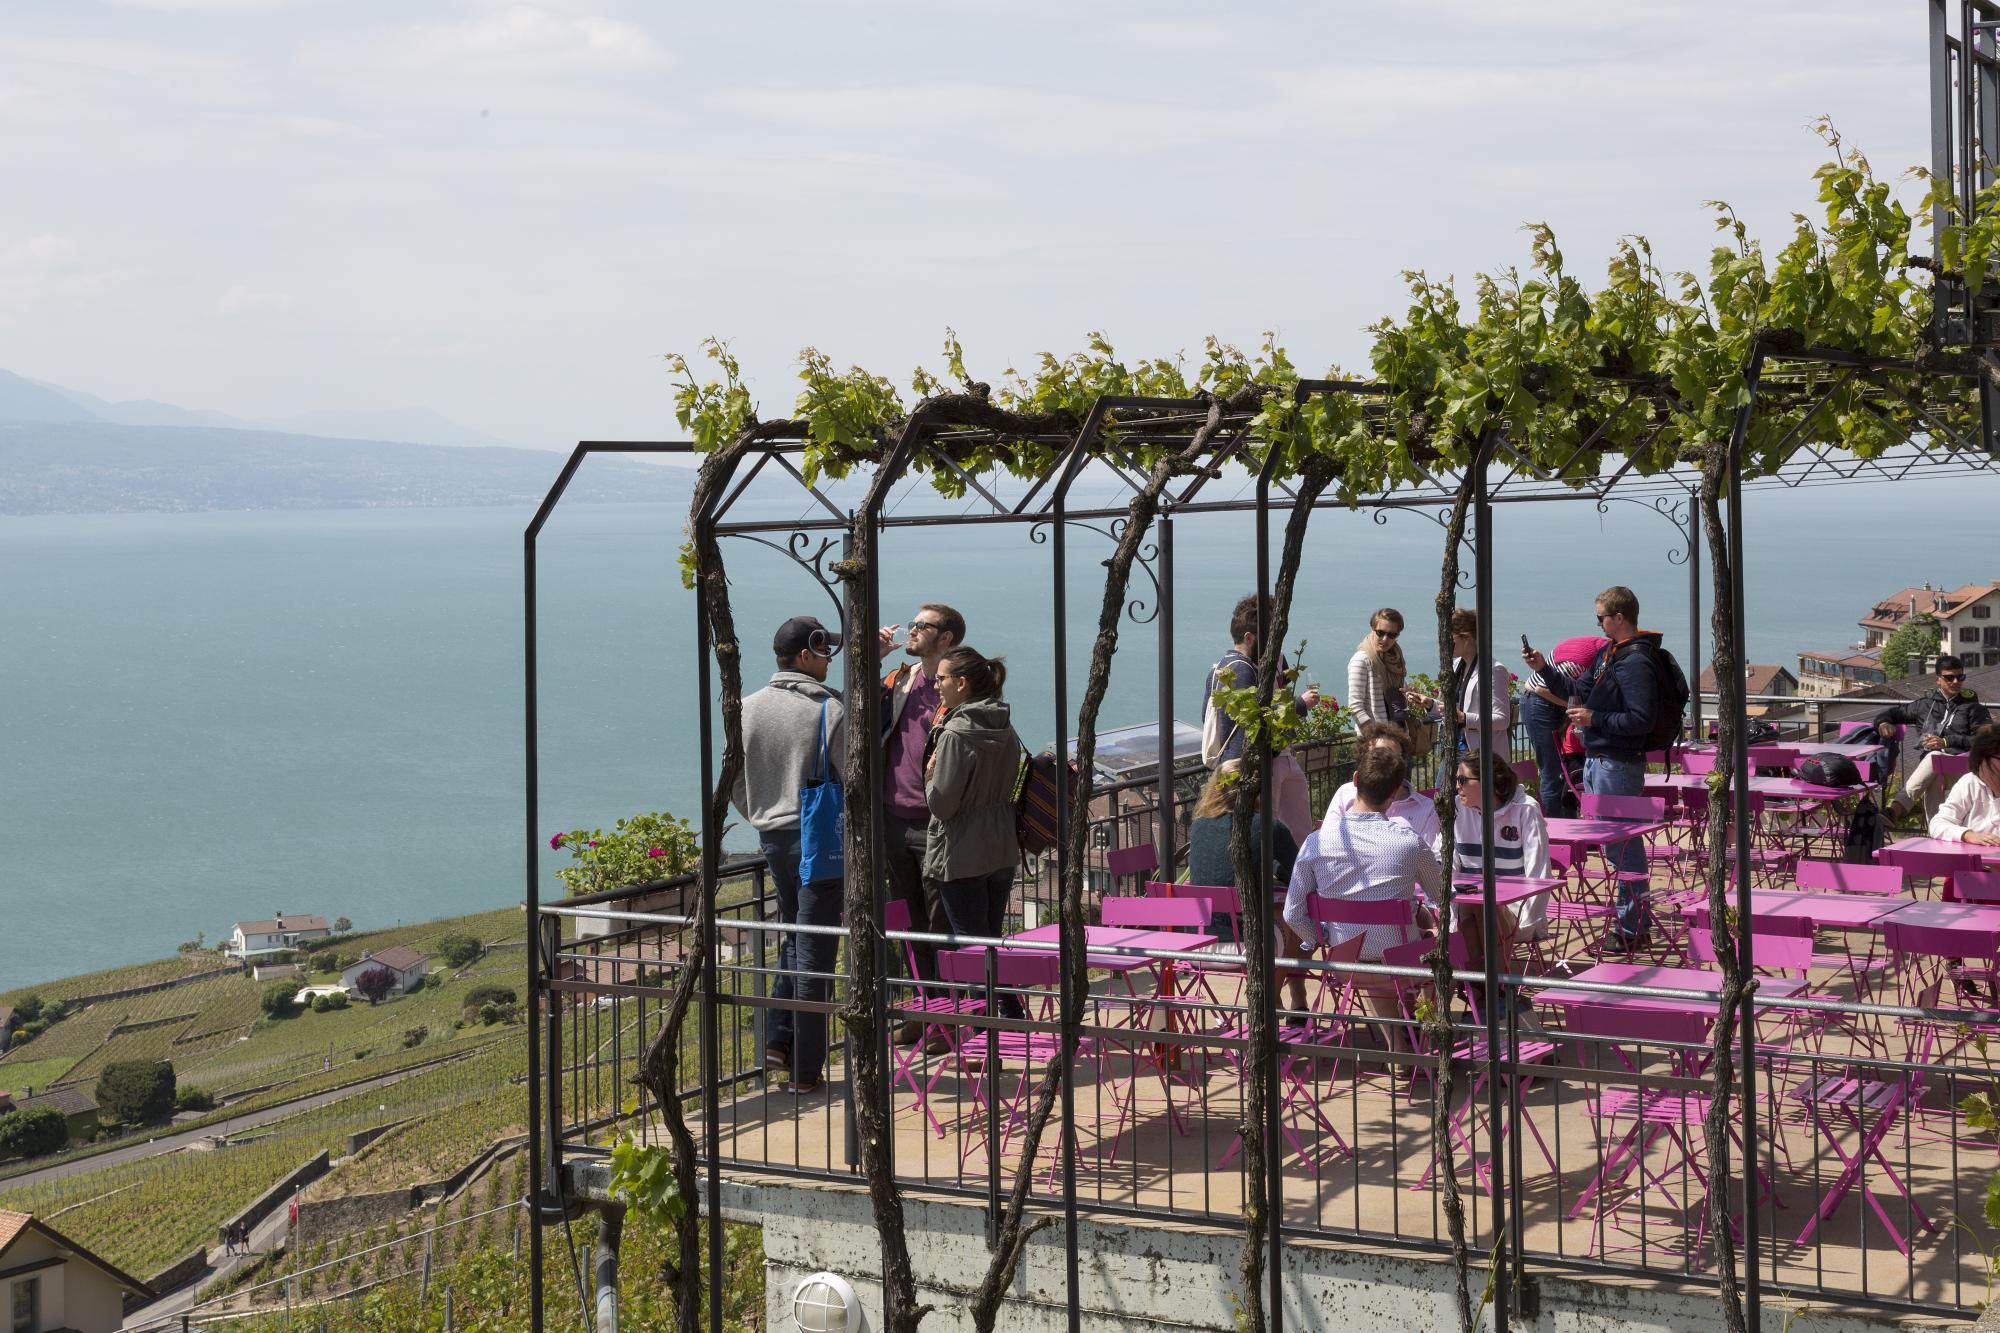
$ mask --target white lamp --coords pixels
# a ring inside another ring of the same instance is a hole
[[[851,1285],[841,1276],[821,1271],[804,1279],[796,1290],[793,1303],[793,1317],[799,1333],[864,1333],[866,1324],[862,1308]]]

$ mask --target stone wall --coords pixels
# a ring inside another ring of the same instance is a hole
[[[320,1241],[327,1241],[387,1224],[401,1218],[412,1209],[412,1191],[408,1188],[358,1195],[302,1202],[299,1211],[299,1244],[302,1250]]]
[[[207,1270],[208,1250],[204,1247],[198,1247],[183,1258],[147,1278],[146,1282],[156,1295],[167,1295],[192,1281]]]
[[[218,1243],[222,1242],[231,1226],[241,1224],[247,1229],[253,1228],[290,1199],[294,1192],[326,1174],[330,1167],[329,1153],[322,1151],[286,1176],[236,1215],[224,1221],[218,1229]]]

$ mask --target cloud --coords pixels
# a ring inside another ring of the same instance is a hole
[[[299,0],[107,0],[115,7],[159,12],[201,14],[228,14],[273,11],[294,6]]]
[[[540,8],[519,4],[457,23],[416,25],[391,34],[374,47],[375,59],[384,68],[427,71],[439,65],[460,73],[533,75],[539,77],[579,73],[636,72],[661,68],[669,62],[668,53],[637,25],[597,15],[565,16]]]
[[[317,139],[355,141],[375,140],[380,137],[376,132],[345,121],[325,117],[302,115],[276,116],[271,123],[279,128],[294,134]]]
[[[292,303],[291,295],[284,293],[254,291],[241,285],[230,285],[217,300],[217,312],[226,315],[249,315],[289,309]]]

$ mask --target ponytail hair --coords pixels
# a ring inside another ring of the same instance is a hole
[[[969,699],[1002,698],[1006,673],[1005,660],[1001,657],[986,657],[970,646],[959,646],[948,651],[942,660],[953,672],[965,680],[970,691]]]

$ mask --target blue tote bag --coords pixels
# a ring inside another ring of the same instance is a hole
[[[800,850],[799,881],[803,884],[839,879],[844,877],[844,791],[839,782],[830,780],[827,744],[827,700],[822,700],[819,735],[819,757],[815,779],[799,790]]]

